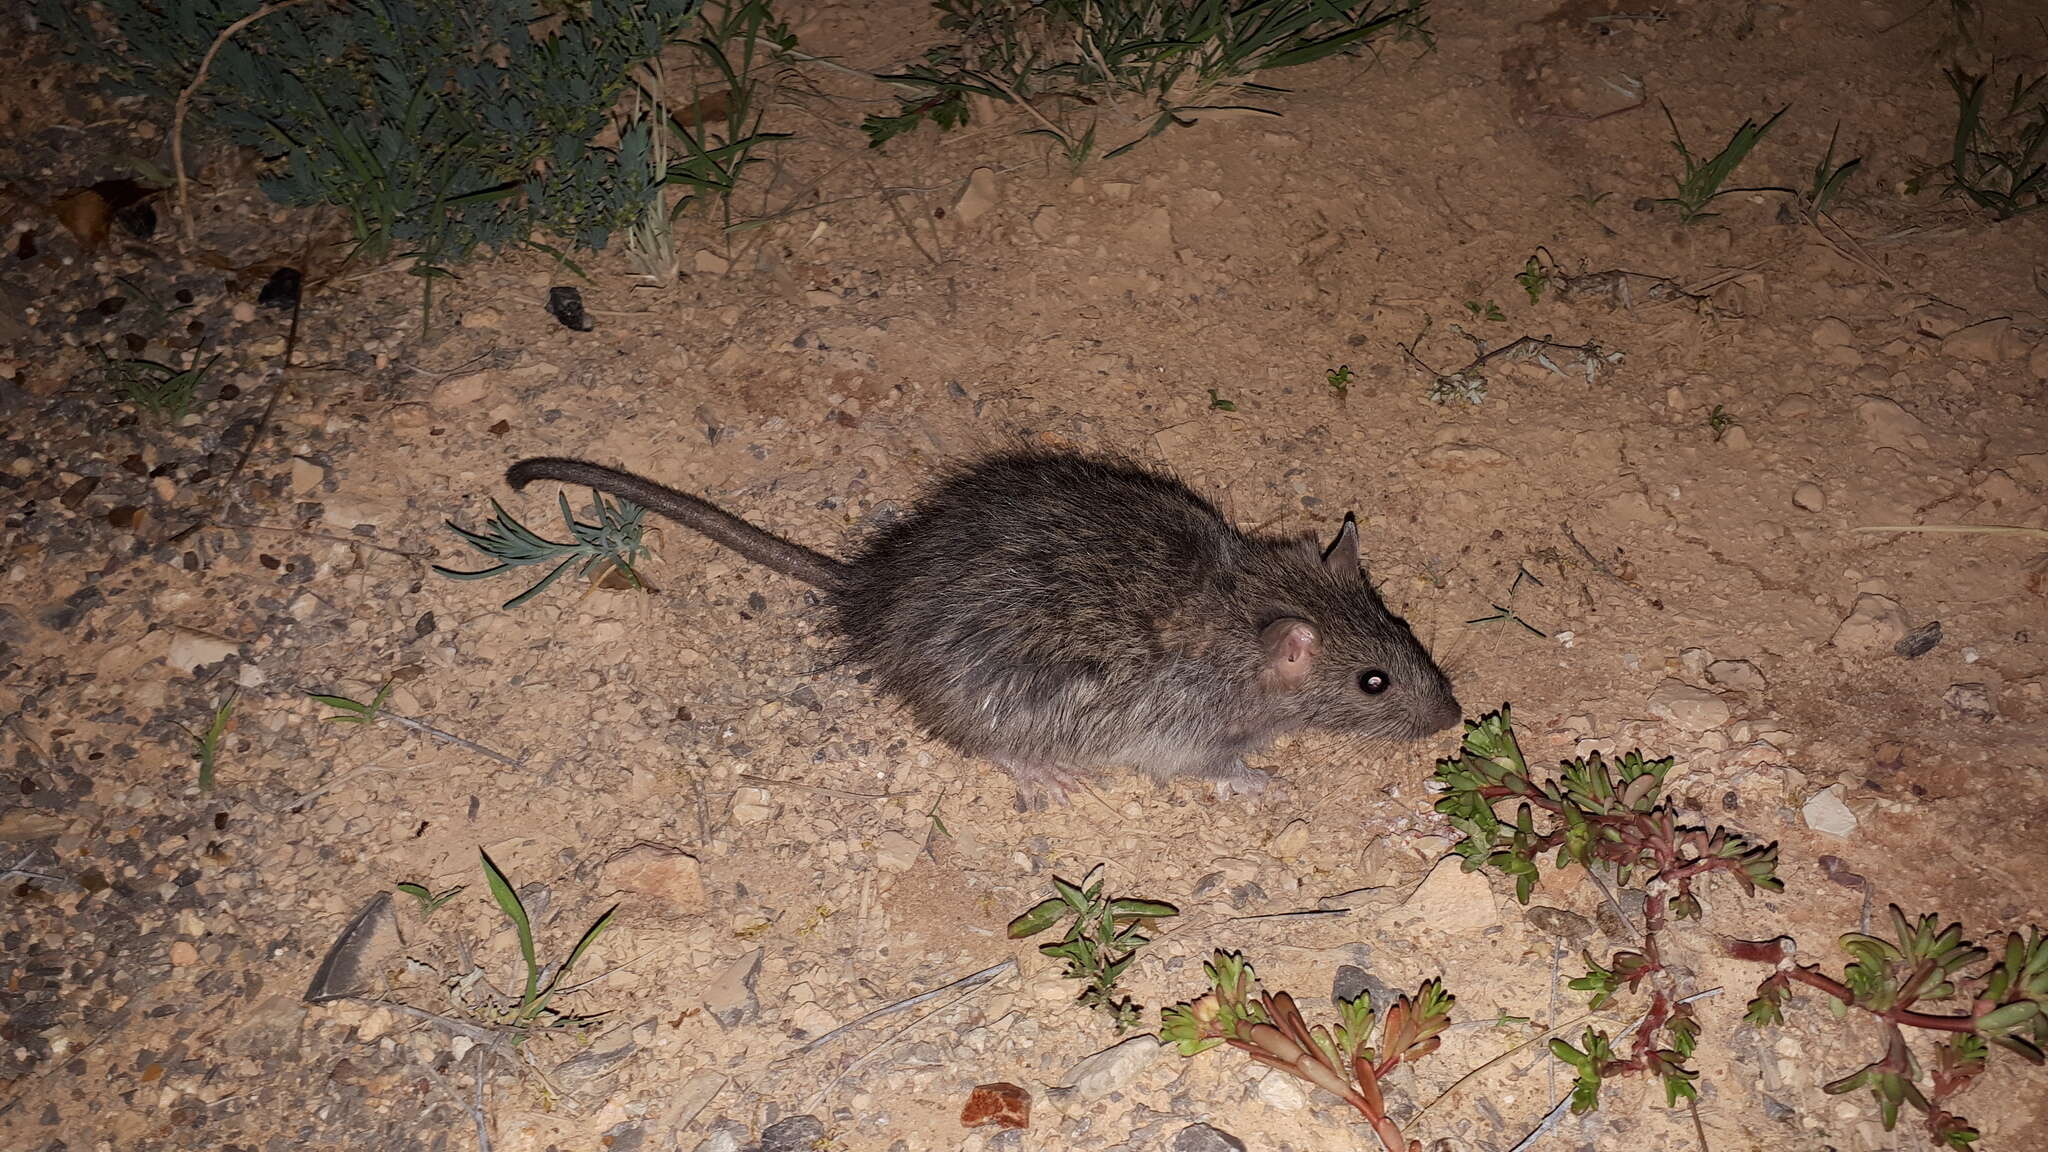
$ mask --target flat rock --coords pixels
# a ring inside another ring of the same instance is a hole
[[[960,1122],[963,1127],[970,1128],[991,1125],[1006,1129],[1028,1129],[1032,1098],[1028,1091],[1017,1084],[1006,1082],[996,1082],[974,1086],[961,1113]]]
[[[1904,410],[1896,401],[1882,395],[1866,395],[1859,398],[1854,412],[1866,437],[1876,446],[1904,450],[1920,446],[1912,443],[1913,438],[1925,436],[1927,429],[1921,421]]]
[[[1266,847],[1267,854],[1280,861],[1287,862],[1298,858],[1309,844],[1310,830],[1306,820],[1296,819],[1291,821],[1269,841]]]
[[[1818,484],[1807,482],[1797,486],[1793,492],[1792,501],[1795,506],[1810,512],[1820,512],[1826,508],[1826,496],[1824,491]]]
[[[1246,1145],[1233,1135],[1207,1124],[1194,1124],[1181,1129],[1174,1137],[1170,1146],[1172,1152],[1246,1152]]]
[[[1715,685],[1740,691],[1753,692],[1766,688],[1766,678],[1753,662],[1745,660],[1715,660],[1705,668],[1706,679]]]
[[[178,671],[189,674],[198,668],[218,663],[239,651],[240,645],[224,638],[201,633],[179,630],[172,639],[166,654],[166,662]]]
[[[1464,871],[1463,858],[1453,855],[1439,860],[1424,880],[1393,915],[1397,920],[1405,922],[1421,921],[1426,927],[1452,934],[1480,931],[1499,922],[1493,893],[1483,873]]]
[[[1308,1106],[1308,1098],[1306,1087],[1301,1080],[1289,1073],[1272,1068],[1254,1087],[1253,1096],[1269,1107],[1282,1112],[1299,1112]]]
[[[1819,791],[1802,806],[1802,818],[1809,828],[1827,835],[1845,838],[1855,833],[1858,823],[1856,816],[1842,800],[1842,785],[1836,784]]]
[[[604,865],[604,879],[620,891],[641,898],[636,905],[650,906],[661,916],[672,918],[700,915],[708,909],[708,901],[702,881],[699,862],[695,857],[678,849],[652,844],[639,844],[612,857]]]
[[[1714,692],[1693,687],[1675,679],[1666,679],[1653,690],[1647,703],[1652,714],[1677,724],[1684,729],[1697,732],[1718,728],[1726,724],[1732,715],[1727,702]]]
[[[1942,697],[1944,706],[1952,713],[1967,718],[1987,721],[1996,717],[1997,711],[1995,698],[1988,684],[1981,682],[1952,684]]]
[[[798,1115],[778,1121],[764,1130],[761,1139],[753,1148],[758,1152],[812,1152],[826,1145],[826,1131],[822,1121],[812,1115]]]
[[[2022,350],[2009,317],[2000,317],[1959,328],[1942,338],[1941,351],[1946,355],[1973,362],[1990,363],[2016,358]]]
[[[703,992],[703,1001],[706,1009],[723,1028],[730,1029],[750,1020],[760,1013],[755,988],[765,951],[758,948],[729,963]]]
[[[1858,597],[1849,615],[1840,622],[1830,642],[1835,648],[1855,652],[1874,652],[1892,649],[1907,634],[1907,619],[1899,604],[1888,597],[1872,594],[1863,594]]]
[[[1847,323],[1836,317],[1830,316],[1822,319],[1811,332],[1811,340],[1816,347],[1825,349],[1848,346],[1853,343],[1853,334]]]
[[[962,224],[973,224],[999,203],[1000,195],[995,171],[988,167],[978,167],[971,173],[966,187],[957,201],[953,211]]]
[[[1098,1099],[1126,1086],[1145,1069],[1168,1051],[1153,1035],[1139,1035],[1088,1056],[1070,1067],[1061,1078],[1061,1085],[1071,1087],[1082,1100]]]

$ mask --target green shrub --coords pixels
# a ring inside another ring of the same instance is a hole
[[[1255,74],[1306,64],[1338,53],[1366,49],[1383,36],[1430,44],[1425,0],[1087,0],[936,0],[941,29],[958,39],[931,49],[923,60],[883,79],[913,91],[893,115],[868,115],[862,126],[874,147],[927,121],[944,131],[969,122],[971,96],[1021,106],[1037,125],[1030,133],[1051,137],[1076,164],[1094,157],[1099,117],[1106,107],[1143,129],[1103,155],[1113,156],[1201,112],[1242,106],[1218,103],[1240,94],[1269,95],[1279,90],[1251,81]]]
[[[520,244],[543,232],[592,250],[637,222],[661,176],[648,165],[648,125],[627,128],[614,150],[592,146],[634,68],[657,57],[663,44],[691,20],[700,0],[465,0],[352,0],[303,4],[273,12],[239,30],[217,53],[192,111],[267,162],[264,191],[286,205],[335,205],[348,214],[366,255],[415,255],[423,276],[481,246]],[[122,88],[170,103],[191,80],[205,52],[225,27],[260,7],[256,0],[37,0],[37,15]]]

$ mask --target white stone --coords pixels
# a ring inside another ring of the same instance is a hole
[[[1827,835],[1845,838],[1855,833],[1858,822],[1856,816],[1842,800],[1842,785],[1836,784],[1817,792],[1802,806],[1802,817],[1809,828]]]
[[[1086,1100],[1098,1099],[1124,1087],[1168,1050],[1154,1036],[1147,1034],[1133,1037],[1111,1047],[1094,1053],[1072,1066],[1062,1078],[1062,1083],[1073,1088],[1080,1098]]]
[[[1499,923],[1493,893],[1483,873],[1464,871],[1462,858],[1454,855],[1442,858],[1394,915],[1402,922],[1421,921],[1425,927],[1452,934],[1479,931]]]

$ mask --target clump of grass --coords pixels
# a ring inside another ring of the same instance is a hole
[[[1838,165],[1833,162],[1840,127],[1838,123],[1831,134],[1828,146],[1822,158],[1817,162],[1808,187],[1800,196],[1800,204],[1809,217],[1824,216],[1834,203],[1843,185],[1852,174],[1860,168],[1862,160],[1860,156]]]
[[[1945,196],[1963,195],[2001,221],[2048,206],[2048,73],[2031,77],[2016,73],[2000,101],[1988,104],[1990,74],[1974,76],[1959,67],[1945,71],[1958,101],[1957,121]]]
[[[724,0],[698,10],[696,35],[680,40],[688,62],[675,92],[670,91],[669,72],[658,57],[635,75],[634,111],[620,137],[620,163],[646,167],[655,177],[647,211],[627,230],[627,250],[644,276],[658,283],[673,283],[678,271],[673,242],[673,221],[688,212],[714,206],[722,230],[733,225],[732,198],[746,169],[764,161],[758,149],[791,134],[763,131],[769,66],[795,48],[797,40],[766,0]],[[678,192],[672,204],[667,200],[670,188]]]
[[[142,412],[166,424],[176,424],[192,411],[198,391],[219,356],[215,356],[200,364],[183,369],[145,359],[109,359],[105,366],[105,377],[120,399],[133,404]]]
[[[1683,175],[1673,178],[1675,195],[1659,199],[1655,202],[1678,207],[1681,222],[1690,223],[1717,215],[1706,210],[1709,204],[1720,196],[1748,191],[1784,191],[1772,188],[1728,188],[1723,186],[1753,149],[1790,107],[1783,107],[1760,126],[1747,118],[1720,151],[1707,158],[1696,157],[1686,145],[1669,108],[1660,103],[1673,134],[1672,142],[1684,165]]]
[[[497,563],[483,570],[462,571],[436,565],[434,571],[453,580],[485,579],[536,564],[555,563],[555,567],[541,579],[503,604],[506,609],[514,608],[535,597],[580,562],[579,576],[619,572],[636,587],[643,587],[633,564],[647,553],[643,541],[644,509],[625,500],[615,501],[593,491],[590,522],[578,521],[571,512],[565,494],[558,494],[561,517],[571,538],[568,542],[553,542],[538,535],[504,510],[494,498],[491,502],[494,514],[482,531],[469,531],[450,521],[447,526],[477,550]]]
[[[1007,928],[1010,939],[1023,939],[1047,930],[1063,918],[1072,917],[1067,931],[1059,941],[1038,946],[1041,953],[1064,961],[1066,977],[1087,981],[1078,1002],[1107,1011],[1119,1033],[1134,1025],[1144,1009],[1118,993],[1116,983],[1149,940],[1140,930],[1147,921],[1178,915],[1177,907],[1163,902],[1126,898],[1108,898],[1103,895],[1104,881],[1099,868],[1078,887],[1054,877],[1055,895],[1015,918]]]
[[[1340,53],[1368,49],[1375,40],[1390,37],[1430,44],[1425,6],[1376,0],[1270,0],[1238,5],[1197,0],[937,0],[941,27],[958,38],[929,51],[923,61],[881,79],[915,91],[893,114],[867,116],[862,126],[875,147],[928,121],[943,131],[969,123],[975,99],[1018,106],[1035,122],[1028,134],[1048,136],[1076,165],[1095,156],[1099,127],[1129,124],[1132,136],[1103,155],[1113,157],[1201,112],[1229,110],[1277,113],[1233,102],[1243,93],[1258,96],[1279,91],[1250,79],[1257,74],[1305,64]]]

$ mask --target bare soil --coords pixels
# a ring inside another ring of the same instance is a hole
[[[1287,787],[1249,800],[1112,773],[1065,811],[1018,814],[1005,776],[925,739],[831,656],[812,592],[674,528],[653,535],[652,594],[569,579],[510,611],[519,576],[457,583],[430,568],[481,566],[443,522],[478,525],[491,500],[558,536],[553,492],[507,493],[501,470],[526,454],[578,454],[642,471],[830,552],[906,501],[934,466],[1018,437],[1157,460],[1253,527],[1326,532],[1355,511],[1375,579],[1445,659],[1473,716],[1509,701],[1532,762],[1631,748],[1676,757],[1672,788],[1701,820],[1781,843],[1784,895],[1708,889],[1706,918],[1672,939],[1703,1000],[1698,1118],[1635,1077],[1531,1147],[1898,1150],[1926,1145],[1911,1120],[1885,1133],[1868,1098],[1819,1088],[1876,1057],[1873,1029],[1806,996],[1781,1030],[1741,1024],[1759,972],[1718,958],[1715,937],[1786,934],[1831,966],[1840,932],[1885,927],[1887,905],[1962,921],[1978,940],[2048,922],[2048,300],[2048,212],[1998,224],[1919,177],[1947,154],[1954,109],[1948,6],[1903,0],[1629,6],[1568,0],[1559,7],[1439,4],[1433,53],[1397,46],[1284,73],[1276,117],[1213,117],[1073,172],[1012,116],[866,149],[859,115],[891,106],[890,88],[813,64],[783,74],[770,126],[794,133],[735,202],[746,230],[682,224],[683,280],[650,288],[615,251],[573,276],[536,253],[465,265],[423,331],[417,280],[392,267],[311,279],[286,372],[287,310],[252,307],[265,276],[332,232],[333,220],[264,203],[243,160],[200,140],[199,250],[180,254],[169,199],[152,239],[121,232],[92,253],[31,205],[164,154],[165,109],[100,96],[42,39],[17,34],[0,94],[0,167],[20,195],[0,203],[1,780],[0,1145],[33,1150],[313,1147],[555,1149],[863,1149],[1162,1149],[1205,1122],[1260,1150],[1376,1147],[1362,1123],[1229,1052],[1139,1055],[1094,1086],[1061,1092],[1075,1063],[1118,1039],[1051,962],[1004,936],[1009,918],[1100,864],[1113,892],[1179,905],[1124,983],[1152,1009],[1202,992],[1201,961],[1232,948],[1321,1019],[1344,964],[1397,991],[1443,973],[1463,1023],[1396,1088],[1396,1118],[1442,1149],[1512,1149],[1570,1088],[1536,1036],[1583,1029],[1582,960],[1630,943],[1601,883],[1547,876],[1525,911],[1500,879],[1449,886],[1455,908],[1409,895],[1452,841],[1422,784],[1455,741],[1367,750],[1302,736],[1263,758]],[[522,889],[547,962],[618,906],[556,1006],[602,1019],[483,1059],[465,1003],[522,981],[516,941],[485,890],[480,848]],[[1838,158],[1864,158],[1830,226],[1783,214],[1783,193],[1733,194],[1689,227],[1656,204],[1678,167],[1661,101],[1699,153],[1790,104],[1737,182],[1803,186],[1839,122]],[[861,71],[894,68],[940,38],[928,9],[896,1],[790,8],[803,48]],[[192,416],[172,427],[113,400],[96,369],[99,354],[221,357]],[[431,915],[394,896],[362,998],[306,1004],[317,967],[356,913],[400,881],[464,890]],[[2003,1152],[2048,1148],[2041,1071],[1998,1058],[1958,1108]],[[1620,354],[1489,365],[1483,403],[1432,403],[1432,381],[1523,335]],[[960,1127],[971,1087],[1007,1080],[1034,1096],[1028,1130]],[[338,725],[308,691],[368,700],[389,680],[389,708],[517,763],[398,724]],[[2025,4],[1992,1],[1977,41],[2022,64],[2048,47]],[[215,791],[199,792],[190,736],[234,693]],[[571,332],[542,308],[551,285],[580,287],[595,328]],[[1858,532],[1894,524],[2017,526],[2033,535]],[[1829,788],[1855,818],[1824,833],[1807,816]],[[1908,660],[1891,643],[1936,621],[1940,642]],[[1535,256],[1554,276],[1534,301],[1514,279]],[[1641,1005],[1628,996],[1596,1016],[1619,1032]]]

